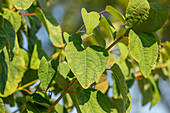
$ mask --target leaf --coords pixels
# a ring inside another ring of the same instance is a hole
[[[118,59],[120,63],[124,62],[128,55],[128,50],[125,44],[119,42],[118,44],[117,42],[120,54],[120,57]]]
[[[0,97],[0,113],[5,113],[5,109],[4,104],[2,99]]]
[[[66,32],[64,32],[63,35],[65,42],[68,43],[69,41],[69,37],[70,35]]]
[[[3,26],[4,28],[4,20],[2,16],[0,14],[0,54],[2,50],[5,46],[6,44],[6,34],[5,34],[4,30]]]
[[[15,0],[14,6],[18,9],[25,10],[26,10],[33,4],[34,0]]]
[[[117,83],[123,98],[124,103],[127,103],[128,101],[128,96],[127,95],[128,91],[128,87],[127,87],[125,79],[123,74],[119,66],[115,63],[111,68],[111,72],[112,71]]]
[[[155,37],[152,33],[139,33],[137,34],[131,30],[129,36],[129,50],[132,57],[133,58],[139,63],[139,67],[141,71],[144,76],[144,77],[148,77],[150,74],[153,67],[153,66],[157,60],[158,56],[158,43]]]
[[[124,103],[122,99],[119,99],[109,98],[112,112],[115,113],[125,113]]]
[[[66,77],[70,71],[70,70],[67,63],[66,62],[63,62],[59,63],[59,72],[65,79]]]
[[[108,5],[107,5],[105,10],[110,13],[114,16],[120,20],[124,23],[125,23],[125,17],[119,12],[114,8],[112,6]]]
[[[82,86],[83,88],[87,88],[94,82],[99,79],[100,76],[104,71],[107,65],[108,59],[108,52],[104,49],[100,47],[96,46],[92,46],[88,47],[84,50],[80,45],[74,45],[74,42],[69,42],[66,47],[65,49],[67,62],[73,73],[75,75]]]
[[[54,46],[58,47],[62,47],[63,44],[62,39],[62,32],[61,27],[55,19],[55,18],[51,16],[48,12],[45,11],[40,9],[41,8],[37,8],[36,7],[35,12],[36,15],[43,24],[47,31],[51,41]]]
[[[31,59],[30,66],[31,69],[38,69],[39,67],[40,61],[43,56],[46,56],[44,57],[48,59],[48,56],[47,55],[41,47],[41,42],[42,41],[38,40],[34,47],[34,48]]]
[[[101,16],[101,20],[99,24],[100,28],[100,32],[102,33],[104,38],[106,42],[106,45],[110,45],[110,43],[114,40],[116,31],[114,27],[111,25],[110,25],[108,20],[102,15]]]
[[[10,52],[12,56],[13,59],[14,53],[13,55],[13,51],[15,44],[15,40],[16,36],[15,38],[15,33],[14,29],[12,25],[8,20],[4,19],[4,29],[6,36],[7,41],[8,39],[9,44]]]
[[[170,80],[170,58],[167,62],[168,70],[169,75],[168,73],[169,78],[169,82]]]
[[[6,49],[5,47],[3,51],[5,55],[5,62],[7,62],[3,64],[5,65],[3,68],[5,72],[6,70],[5,74],[4,74],[0,76],[4,78],[2,79],[0,79],[1,80],[3,80],[3,82],[1,81],[0,84],[1,82],[0,86],[1,86],[0,92],[0,96],[2,97],[6,97],[10,95],[14,92],[15,92],[15,91],[18,86],[18,84],[21,80],[24,74],[25,69],[23,68],[25,68],[25,64],[23,56],[21,50],[19,50],[17,56],[16,54],[11,62],[9,62],[9,59],[8,54]]]
[[[146,0],[129,0],[129,2],[128,6],[126,10],[126,19],[125,24],[127,29],[131,28],[135,25],[144,21],[145,19],[146,21],[149,15],[149,8],[150,10],[149,2]]]
[[[148,16],[147,20],[140,21],[140,22],[133,27],[133,31],[134,30],[138,32],[155,32],[161,28],[161,26],[162,28],[164,24],[168,17],[168,11],[166,7],[158,3],[150,3],[149,18]]]
[[[42,57],[38,71],[38,75],[41,83],[42,83],[43,88],[46,90],[48,89],[54,75],[55,75],[55,71],[52,67],[51,63],[47,61],[45,57]]]
[[[159,91],[158,86],[155,81],[153,76],[149,76],[148,78],[150,81],[153,87],[152,88],[152,99],[150,108],[157,104],[161,99],[161,96]]]
[[[99,91],[92,89],[86,89],[82,92],[78,93],[76,93],[76,97],[81,111],[83,113],[110,113],[110,104],[106,96],[106,95],[103,94]],[[79,92],[79,90],[76,91]]]
[[[86,33],[89,34],[93,32],[93,29],[97,27],[100,21],[99,22],[100,15],[96,12],[92,12],[88,13],[85,8],[82,8],[81,11],[81,13],[83,20],[84,23],[86,28]]]
[[[105,48],[106,44],[106,43],[100,31],[96,28],[93,30],[93,32],[95,36],[97,41],[101,47]]]
[[[148,102],[152,100],[152,91],[150,81],[148,79],[144,79],[142,80],[138,80],[138,85],[141,92],[143,96],[142,105],[143,106],[147,104]]]
[[[2,13],[3,18],[7,19],[12,25],[15,30],[15,32],[17,32],[21,26],[21,16],[17,13],[11,10],[7,9],[3,9],[4,11],[3,15]]]
[[[54,108],[57,112],[58,113],[67,113],[66,110],[63,105],[59,104],[56,104]]]
[[[107,89],[108,91],[109,85],[109,84],[107,80],[107,76],[103,74],[102,74],[100,78],[95,87],[95,89],[96,89],[102,92],[103,94],[106,93]]]

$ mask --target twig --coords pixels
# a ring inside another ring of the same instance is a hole
[[[21,14],[21,16],[34,16],[36,14],[34,13],[31,13],[27,14]]]
[[[61,95],[60,96],[50,107],[47,111],[47,113],[49,113],[53,108],[63,97],[68,92],[67,90],[69,89],[71,86],[73,86],[73,84],[78,80],[76,79],[70,84],[70,82],[68,82],[67,86]],[[69,84],[70,84],[70,85]]]

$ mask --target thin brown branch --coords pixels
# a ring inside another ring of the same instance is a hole
[[[58,99],[50,106],[50,108],[47,110],[47,113],[49,113],[59,101],[63,98],[64,95],[66,94],[68,91],[67,91],[70,87],[73,86],[73,84],[78,80],[76,79],[70,84],[70,82],[68,82],[67,86],[63,92]],[[70,85],[69,84],[70,84]]]

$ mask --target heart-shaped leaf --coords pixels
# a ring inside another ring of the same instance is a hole
[[[14,4],[17,9],[27,10],[32,4],[34,1],[35,0],[16,0]]]
[[[100,76],[104,71],[107,65],[108,61],[108,52],[104,49],[100,47],[96,46],[86,47],[88,48],[84,50],[82,46],[80,45],[74,45],[74,43],[73,42],[69,42],[66,47],[65,52],[66,52],[66,56],[68,63],[69,66],[74,74],[75,75],[82,86],[83,88],[87,88],[94,82],[99,79]]]
[[[96,12],[92,12],[88,13],[85,8],[82,8],[81,12],[82,16],[86,29],[86,33],[89,34],[93,32],[93,29],[97,27],[100,21],[99,22],[100,15]]]
[[[139,63],[139,67],[142,73],[145,77],[149,76],[153,67],[153,66],[157,60],[158,56],[158,43],[155,37],[152,33],[140,33],[136,34],[135,32],[131,30],[129,36],[129,50],[132,57],[133,58]]]
[[[107,95],[105,95],[99,91],[98,91],[94,89],[86,89],[81,93],[76,93],[76,96],[79,106],[80,109],[82,113],[110,113],[110,104],[106,96]],[[76,92],[80,92],[80,90],[78,90],[78,87],[76,91]]]
[[[52,66],[51,62],[48,62],[45,57],[42,57],[38,71],[38,75],[44,89],[47,90],[49,87],[53,77],[55,73],[55,71],[52,67]]]

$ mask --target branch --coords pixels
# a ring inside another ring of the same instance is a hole
[[[36,14],[34,13],[31,13],[27,14],[21,14],[21,16],[32,16]]]
[[[71,86],[73,86],[73,84],[77,81],[77,79],[74,80],[73,82],[70,84],[70,82],[69,81],[66,87],[62,94],[60,95],[60,97],[50,106],[50,108],[47,110],[47,113],[49,113],[53,108],[58,103],[68,91],[67,91]],[[69,84],[70,84],[70,85]]]

